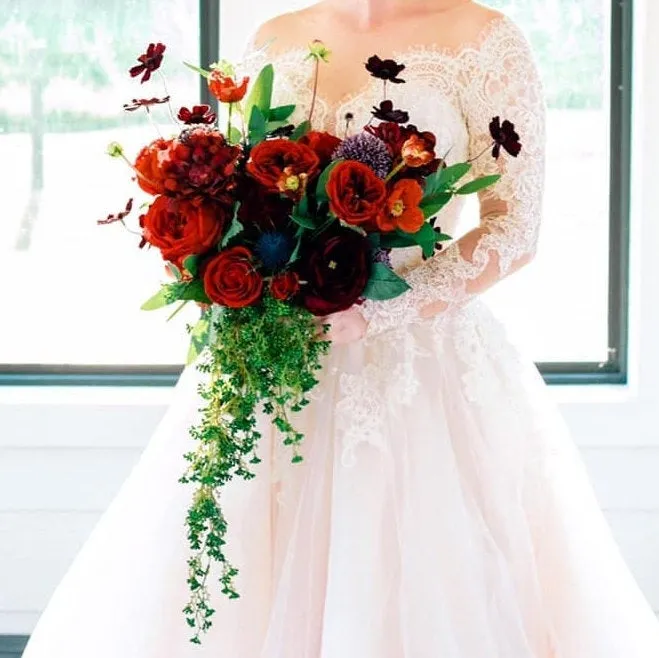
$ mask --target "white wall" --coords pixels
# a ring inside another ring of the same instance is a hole
[[[0,634],[29,633],[49,595],[94,524],[138,458],[172,393],[167,389],[4,389],[0,389]],[[628,387],[554,388],[550,390],[561,405],[592,476],[596,492],[631,567],[655,609],[659,611],[659,367],[659,297],[657,291],[659,264],[655,248],[659,243],[659,185],[655,184],[656,156],[659,145],[659,68],[653,66],[658,56],[650,36],[659,25],[659,4],[654,0],[637,0],[634,192],[633,200],[632,381]]]

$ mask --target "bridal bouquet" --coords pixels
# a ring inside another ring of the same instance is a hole
[[[188,65],[206,78],[210,91],[226,109],[222,127],[207,104],[173,110],[169,97],[135,99],[124,107],[129,112],[167,103],[176,127],[172,136],[159,136],[131,159],[117,142],[110,145],[109,154],[124,159],[133,171],[137,185],[151,197],[139,216],[140,247],[158,248],[173,278],[141,307],[147,310],[196,302],[201,309],[199,321],[190,328],[188,363],[199,360],[198,368],[206,375],[199,394],[203,404],[199,423],[190,430],[197,449],[185,455],[189,467],[179,481],[196,485],[186,521],[190,550],[188,581],[191,597],[184,610],[195,644],[211,624],[212,609],[207,583],[212,563],[219,563],[221,591],[232,598],[239,596],[233,584],[237,571],[224,553],[228,527],[221,506],[221,488],[235,477],[250,479],[259,460],[257,414],[261,410],[271,418],[294,462],[301,461],[299,447],[304,437],[294,426],[292,415],[309,403],[307,394],[317,383],[316,373],[331,343],[319,336],[316,318],[343,310],[366,299],[386,300],[402,294],[410,286],[391,269],[390,250],[418,244],[427,259],[449,238],[436,227],[433,219],[454,196],[474,193],[496,182],[499,176],[489,176],[459,184],[472,168],[469,162],[448,166],[435,152],[435,136],[409,123],[409,114],[386,99],[386,83],[399,84],[404,65],[374,56],[366,64],[367,71],[383,81],[384,99],[374,106],[370,123],[349,137],[349,114],[344,137],[313,130],[314,93],[307,120],[291,123],[295,105],[273,105],[274,69],[266,64],[251,85],[247,77],[239,79],[233,66],[223,61],[206,70]],[[160,69],[165,45],[151,44],[129,73],[145,82]],[[502,146],[515,156],[520,144],[511,124],[495,118],[490,126],[495,158]],[[311,43],[307,60],[313,69],[315,91],[320,63],[328,61],[329,51],[318,41]],[[132,198],[123,210],[98,223],[125,223],[134,206]]]

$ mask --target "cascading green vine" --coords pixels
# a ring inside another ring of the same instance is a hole
[[[228,528],[222,507],[221,488],[236,477],[248,480],[254,477],[253,467],[260,462],[258,451],[261,434],[257,428],[257,413],[261,406],[283,438],[283,443],[291,447],[292,462],[303,461],[299,449],[303,436],[291,423],[291,414],[300,410],[310,402],[306,395],[318,382],[315,373],[322,367],[321,360],[331,343],[318,337],[313,315],[306,310],[266,296],[260,305],[234,309],[206,310],[210,338],[197,368],[205,375],[205,383],[200,386],[200,395],[205,404],[198,424],[189,430],[197,448],[184,456],[190,464],[179,482],[196,484],[196,488],[186,519],[187,535],[192,554],[188,560],[190,599],[184,610],[187,622],[195,631],[192,642],[200,644],[199,634],[211,627],[210,617],[214,614],[207,585],[212,563],[219,563],[222,593],[231,598],[239,597],[234,581],[238,571],[225,554]]]

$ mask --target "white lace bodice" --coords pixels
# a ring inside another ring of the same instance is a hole
[[[392,53],[395,60],[405,64],[405,84],[389,85],[388,95],[395,107],[407,110],[412,124],[436,134],[438,155],[445,155],[449,164],[478,156],[492,142],[488,126],[495,115],[513,122],[524,146],[516,160],[504,153],[497,161],[487,152],[473,163],[473,177],[501,173],[500,182],[480,194],[480,225],[424,261],[419,247],[393,250],[392,265],[411,284],[411,289],[395,299],[383,301],[367,300],[362,308],[369,322],[368,335],[374,336],[388,330],[421,320],[419,309],[435,302],[443,302],[442,309],[464,303],[531,259],[535,252],[539,230],[544,174],[544,103],[538,74],[527,41],[519,29],[509,18],[496,18],[488,25],[477,42],[456,51],[427,46]],[[296,123],[305,119],[311,98],[313,67],[305,59],[308,49],[299,48],[273,54],[252,50],[244,63],[252,74],[268,61],[275,65],[275,102],[297,104],[292,120]],[[314,129],[331,131],[340,136],[345,134],[345,116],[349,111],[353,116],[351,133],[362,128],[371,118],[371,108],[381,100],[381,81],[372,77],[363,88],[331,106],[322,96],[317,97],[313,120]],[[454,235],[463,200],[459,197],[443,210],[437,223],[444,232]]]

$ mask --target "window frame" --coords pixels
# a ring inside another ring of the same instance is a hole
[[[631,137],[633,50],[633,0],[611,0],[610,97],[610,174],[608,324],[608,359],[604,362],[537,362],[536,366],[546,382],[552,385],[611,384],[621,385],[628,383],[630,214],[631,176]],[[0,364],[0,385],[81,386],[174,386],[182,370],[182,365],[134,365]],[[220,42],[221,0],[199,0],[200,65],[206,67],[218,58]],[[204,80],[200,78],[200,99],[217,109],[217,101],[210,94]]]

